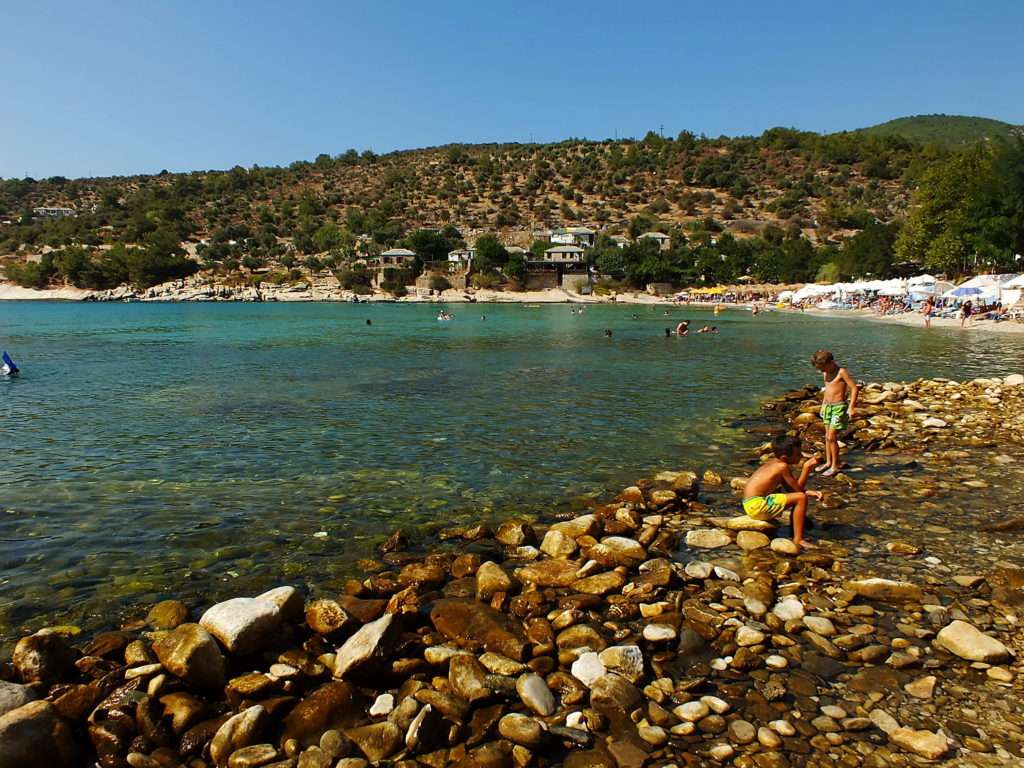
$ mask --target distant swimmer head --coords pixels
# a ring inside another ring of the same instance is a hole
[[[605,337],[610,338],[614,335],[611,329],[606,329],[604,333]]]

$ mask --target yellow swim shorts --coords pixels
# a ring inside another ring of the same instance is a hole
[[[747,516],[753,519],[766,521],[775,519],[780,516],[785,507],[786,499],[786,493],[777,493],[764,496],[751,497],[743,500],[742,505],[744,511]]]

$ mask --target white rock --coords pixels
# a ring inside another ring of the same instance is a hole
[[[784,657],[777,654],[773,654],[765,657],[765,665],[771,669],[784,669],[788,667],[789,661]]]
[[[869,719],[881,730],[887,734],[891,734],[900,728],[898,721],[891,715],[882,709],[874,709],[869,714]]]
[[[955,620],[941,630],[933,642],[934,645],[967,660],[983,662],[994,664],[1002,662],[1009,658],[1010,654],[1005,645],[999,641],[983,633],[971,624],[959,620]]]
[[[1024,385],[1024,375],[1020,374],[1013,374],[1006,376],[1003,380],[1003,384],[1006,386],[1019,386]]]
[[[794,597],[787,597],[775,604],[772,610],[773,614],[783,621],[802,619],[805,613],[804,608],[800,600]]]
[[[650,642],[664,642],[673,640],[679,635],[672,625],[652,623],[644,626],[642,633],[644,639]]]
[[[688,531],[685,539],[687,546],[691,547],[712,549],[726,546],[732,543],[732,539],[725,531],[717,529],[697,529]]]
[[[543,717],[549,716],[555,711],[556,703],[554,696],[544,679],[535,673],[531,672],[521,675],[516,682],[516,689],[522,701],[537,714]]]
[[[794,735],[796,732],[795,727],[790,723],[788,721],[779,719],[770,722],[769,725],[774,731],[782,736],[786,737]]]
[[[691,561],[684,566],[684,571],[688,577],[695,579],[707,579],[713,571],[713,566],[709,563],[698,561]]]
[[[777,554],[790,555],[797,555],[800,551],[795,542],[790,539],[778,537],[771,540],[770,545],[771,550]]]
[[[271,642],[281,623],[280,609],[277,604],[269,600],[242,597],[230,599],[214,605],[203,614],[199,623],[231,653],[243,655],[255,652]]]
[[[580,655],[573,663],[571,667],[571,674],[590,689],[595,681],[607,673],[607,670],[601,662],[597,653],[593,652],[587,652]]]
[[[677,706],[673,711],[676,716],[682,720],[690,722],[697,722],[710,714],[710,709],[706,704],[701,701],[692,701]]]
[[[730,710],[730,706],[727,702],[717,696],[705,695],[700,698],[700,701],[709,707],[714,712],[721,715],[726,713]]]
[[[817,616],[805,616],[803,622],[807,628],[816,633],[823,636],[831,636],[835,634],[836,630],[834,625],[828,618]]]
[[[760,644],[765,641],[765,636],[763,632],[752,627],[742,626],[737,631],[735,637],[736,644],[742,647],[747,647]]]
[[[916,730],[908,728],[898,728],[889,734],[890,740],[899,747],[930,760],[936,760],[947,752],[951,745],[949,741],[941,731],[932,732],[925,730]]]
[[[337,650],[334,667],[334,676],[341,679],[347,672],[368,662],[377,652],[394,619],[394,614],[385,614],[378,619],[363,626],[356,632]]]
[[[373,717],[378,717],[390,714],[394,709],[394,696],[389,693],[378,695],[369,711],[369,715]]]

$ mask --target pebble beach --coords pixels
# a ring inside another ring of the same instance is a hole
[[[22,638],[0,670],[0,766],[25,766],[354,768],[361,766],[805,766],[1018,765],[1024,755],[1024,719],[1015,703],[1021,691],[1019,613],[1024,597],[1024,516],[999,489],[1018,476],[1024,430],[1024,376],[956,382],[941,380],[866,385],[856,419],[843,437],[849,467],[820,488],[826,495],[811,511],[818,550],[797,552],[783,529],[738,515],[743,476],[733,468],[661,471],[567,519],[505,521],[443,529],[427,543],[395,530],[338,594],[308,595],[301,583],[229,599],[194,612],[175,599],[142,606],[119,626],[87,637],[57,626]],[[813,389],[788,393],[764,405],[769,425],[751,429],[748,472],[762,459],[767,432],[790,429],[802,435],[807,453],[822,441]]]

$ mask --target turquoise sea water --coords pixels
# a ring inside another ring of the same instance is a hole
[[[24,369],[19,379],[0,381],[0,405],[5,453],[0,474],[0,636],[59,620],[89,624],[113,623],[125,607],[173,595],[204,602],[219,594],[238,594],[286,581],[333,589],[384,533],[399,525],[453,524],[514,513],[547,515],[581,497],[613,490],[655,470],[725,466],[750,437],[727,424],[768,397],[818,379],[806,360],[815,349],[828,346],[860,379],[955,378],[1024,371],[1024,337],[940,329],[924,330],[839,319],[729,311],[715,318],[709,311],[596,305],[577,316],[566,306],[456,305],[452,322],[438,322],[436,306],[309,304],[69,304],[0,302],[0,343]],[[683,318],[719,326],[721,333],[666,339],[663,331]]]

